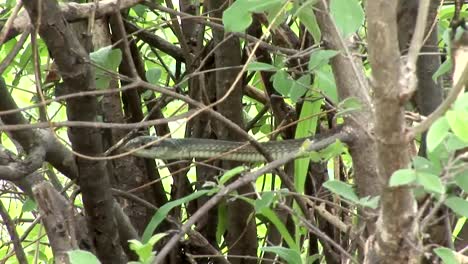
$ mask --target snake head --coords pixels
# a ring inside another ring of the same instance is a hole
[[[137,149],[139,149],[131,153],[134,155],[140,157],[154,159],[166,159],[168,155],[173,147],[171,142],[165,139],[159,139],[153,136],[139,136],[127,142],[122,148],[127,151],[131,151]],[[143,148],[141,147],[146,146]]]

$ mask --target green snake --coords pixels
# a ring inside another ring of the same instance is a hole
[[[249,162],[263,162],[267,159],[252,146],[246,142],[239,142],[220,140],[192,138],[179,139],[169,138],[159,139],[153,136],[140,136],[131,140],[124,145],[124,150],[129,151],[136,149],[132,154],[139,157],[164,160],[201,158],[202,159],[218,159]],[[308,138],[278,141],[263,142],[259,144],[275,159],[279,159],[291,154],[296,158],[307,156],[309,151],[314,151],[322,149],[333,143],[338,139],[346,143],[349,134],[342,129],[336,132]],[[309,139],[309,143],[304,145],[305,139]]]

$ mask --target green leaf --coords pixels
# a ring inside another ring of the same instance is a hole
[[[306,28],[312,36],[315,42],[317,43],[321,41],[321,32],[319,27],[314,13],[313,6],[317,0],[308,0],[300,6],[298,7],[296,13],[295,11],[295,16],[297,16],[301,22]],[[296,1],[293,2],[296,4]]]
[[[235,176],[246,171],[248,168],[244,166],[238,166],[234,168],[227,171],[220,177],[219,182],[220,185],[223,185]]]
[[[401,169],[399,170],[394,172],[389,181],[389,186],[391,187],[395,187],[403,185],[405,185],[413,183],[416,179],[416,173],[414,170],[408,169]]]
[[[138,17],[142,17],[143,18],[146,13],[146,11],[149,9],[145,6],[140,4],[138,4],[132,7],[132,8],[135,13]]]
[[[275,193],[273,192],[265,192],[261,195],[260,199],[256,199],[254,202],[254,206],[255,210],[257,213],[261,213],[265,208],[269,208],[273,202],[275,198]]]
[[[211,192],[211,190],[201,190],[193,193],[189,195],[173,201],[167,203],[160,207],[159,209],[152,218],[146,228],[143,234],[142,239],[143,243],[146,243],[152,236],[154,231],[159,225],[166,217],[167,215],[173,208],[189,202]]]
[[[449,124],[446,118],[444,117],[440,117],[442,118],[437,119],[429,129],[427,135],[426,142],[428,151],[431,152],[444,140],[449,132],[449,128],[450,128]]]
[[[428,191],[436,193],[441,194],[445,192],[445,188],[439,176],[433,174],[421,172],[416,172],[417,182],[422,186],[423,186],[426,191]]]
[[[148,82],[154,85],[155,85],[159,84],[159,81],[161,77],[162,72],[160,68],[151,68],[147,70],[145,76],[146,74],[146,80],[147,78]]]
[[[452,67],[452,60],[448,55],[447,57],[448,59],[442,63],[434,74],[433,73],[432,79],[436,82],[438,78],[442,76],[451,71]]]
[[[313,85],[314,89],[321,90],[333,103],[338,104],[339,100],[338,99],[338,94],[334,77],[330,65],[324,65],[324,66],[314,71],[315,75],[315,79]]]
[[[355,111],[361,110],[362,106],[360,101],[357,98],[353,97],[349,97],[345,99],[338,104],[339,111],[337,114],[338,116],[342,116]]]
[[[322,156],[318,153],[320,152],[315,151],[311,151],[308,156],[309,158],[312,162],[316,162],[317,163],[322,161]],[[304,188],[303,186],[302,188]]]
[[[450,197],[445,201],[445,205],[447,206],[456,213],[462,216],[467,217],[468,217],[468,201],[458,197]]]
[[[412,162],[413,164],[414,169],[418,172],[424,172],[433,174],[438,175],[441,173],[441,170],[439,166],[437,166],[427,159],[423,157],[417,156],[415,157],[414,157]]]
[[[223,17],[222,19],[226,32],[244,32],[247,28],[252,22],[252,16],[248,9],[248,5],[247,1],[235,1],[230,7],[223,12]]]
[[[272,9],[277,9],[278,5],[280,7],[286,3],[286,0],[266,0],[268,1],[262,0],[247,0],[249,6],[248,10],[252,12],[259,13],[267,11],[269,11]]]
[[[293,103],[295,103],[308,91],[310,84],[311,80],[311,76],[308,74],[301,76],[298,80],[294,81],[293,80],[293,85],[290,90],[289,93],[290,98]]]
[[[267,19],[271,27],[271,30],[274,30],[285,21],[288,17],[289,13],[287,12],[287,8],[283,8],[286,3],[285,1],[276,1],[274,5],[269,6],[265,11],[267,14]],[[266,2],[268,1],[263,1]]]
[[[466,92],[463,94],[458,96],[458,97],[453,106],[453,109],[458,110],[468,110],[468,92]]]
[[[454,252],[451,249],[443,247],[439,247],[435,249],[434,250],[434,251],[442,260],[444,264],[459,264],[459,262],[456,257]]]
[[[259,62],[251,62],[253,63],[249,63],[248,67],[247,65],[247,70],[250,71],[277,71],[278,69],[274,66],[270,64]]]
[[[37,205],[34,200],[28,198],[23,204],[22,208],[22,212],[30,212],[36,209],[37,207]]]
[[[262,247],[261,250],[267,252],[272,252],[276,254],[281,258],[287,263],[291,263],[298,264],[302,263],[302,259],[301,258],[299,250],[295,250],[278,246],[273,246],[271,247]]]
[[[358,0],[331,0],[330,5],[330,13],[334,20],[343,37],[343,38],[347,38],[351,34],[357,31],[364,21],[364,12]]]
[[[303,138],[309,136],[313,136],[315,133],[315,129],[317,126],[318,119],[322,104],[323,100],[318,93],[309,90],[306,97],[314,96],[312,95],[318,96],[317,100],[308,100],[304,101],[299,118],[299,120],[305,119],[304,121],[300,122],[297,126],[295,134],[295,138]],[[299,194],[304,192],[305,183],[309,165],[309,158],[301,158],[294,161],[295,170],[294,171],[294,182],[296,190]],[[311,116],[313,116],[312,118],[304,119]]]
[[[463,189],[464,192],[468,192],[468,170],[465,170],[460,173],[457,174],[454,178],[456,183],[459,187]]]
[[[96,256],[95,256],[91,253],[87,251],[81,250],[72,250],[74,251],[69,251],[67,252],[71,264],[99,264],[100,262],[97,258]]]
[[[154,259],[155,253],[153,250],[154,245],[161,239],[167,235],[167,234],[163,233],[159,233],[152,236],[147,243],[144,244],[137,240],[133,239],[134,240],[129,240],[130,245],[129,246],[139,257],[139,261],[143,263],[149,263]]]
[[[317,50],[312,53],[309,60],[308,67],[309,71],[312,71],[325,65],[329,63],[329,60],[338,54],[340,52],[333,50]]]
[[[90,54],[90,59],[94,62],[107,70],[112,72],[116,72],[117,67],[119,66],[122,59],[122,54],[120,49],[112,49],[112,46],[106,46]],[[109,85],[111,78],[108,73],[101,69],[97,68],[95,69],[96,75],[96,89],[107,89]]]
[[[112,46],[106,46],[90,54],[90,58],[96,63],[104,67],[109,70],[114,71],[119,66],[122,59],[122,55],[120,49],[112,49]]]
[[[380,198],[381,197],[377,196],[372,197],[368,196],[359,199],[358,204],[364,207],[368,207],[374,209],[375,209],[379,206],[378,205]]]
[[[295,242],[288,230],[284,224],[274,211],[270,208],[265,207],[261,212],[260,214],[267,218],[275,227],[277,229],[281,236],[291,249],[295,249],[295,250],[299,251],[299,247],[298,246]]]
[[[468,111],[460,110],[455,111],[451,110],[452,111],[447,111],[446,116],[446,117],[451,128],[455,135],[465,142],[468,142]]]
[[[148,243],[144,244],[137,240],[131,240],[129,241],[130,245],[129,246],[131,250],[133,250],[139,257],[139,261],[143,263],[153,259],[155,255],[152,250],[153,246]]]
[[[447,137],[446,143],[445,145],[448,152],[454,152],[461,149],[468,147],[468,142],[465,142],[463,141],[452,133],[449,133]]]
[[[342,141],[337,140],[335,142],[329,145],[325,148],[319,151],[322,160],[329,160],[342,154],[346,149],[345,145],[341,142]]]
[[[278,70],[273,76],[273,83],[274,89],[282,95],[282,96],[287,97],[289,94],[290,90],[293,85],[293,81],[292,79],[287,72],[283,70]]]
[[[153,246],[160,240],[166,236],[168,235],[165,233],[159,233],[154,235],[149,239],[149,240],[147,244],[151,244],[149,245]]]
[[[227,229],[228,223],[228,211],[227,206],[225,202],[221,202],[218,206],[217,210],[217,214],[218,218],[217,217],[216,234],[216,240],[219,245],[223,242],[222,241],[223,236]]]
[[[350,185],[340,181],[333,180],[329,180],[324,183],[323,186],[332,192],[339,195],[348,200],[352,202],[357,203],[359,202],[359,198],[356,194],[353,187]]]

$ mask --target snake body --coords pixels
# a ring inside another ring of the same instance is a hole
[[[133,155],[146,158],[167,160],[174,159],[191,159],[195,158],[208,159],[214,158],[218,159],[249,162],[264,162],[265,158],[254,147],[247,143],[221,140],[192,138],[182,139],[167,138],[161,139],[151,136],[140,136],[129,141],[123,148],[130,151],[136,149],[133,153]],[[306,156],[308,151],[316,150],[320,150],[333,143],[338,139],[345,142],[348,134],[341,130],[330,135],[299,139],[278,141],[263,142],[259,144],[275,159],[279,159],[288,155],[295,155],[295,158]],[[310,139],[310,143],[306,145],[304,150],[300,150],[306,139]]]

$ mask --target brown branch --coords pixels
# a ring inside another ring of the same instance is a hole
[[[24,161],[14,157],[11,153],[8,153],[7,149],[0,148],[0,152],[5,152],[0,155],[6,157],[10,157],[11,159],[8,165],[0,165],[0,179],[5,180],[13,181],[17,181],[26,176],[32,173],[41,167],[44,161],[46,152],[45,148],[41,145],[37,145],[32,148],[27,157]]]
[[[68,258],[67,251],[78,249],[78,245],[75,232],[82,232],[82,230],[77,230],[73,227],[74,219],[73,208],[65,198],[58,193],[49,183],[45,182],[36,185],[33,189],[34,197],[37,203],[39,210],[42,217],[44,226],[46,230],[54,256],[56,263],[68,263]]]
[[[6,69],[15,58],[16,56],[23,47],[23,46],[25,42],[28,38],[30,33],[30,30],[25,30],[27,31],[24,31],[17,43],[16,42],[15,46],[8,54],[0,64],[0,77]]]
[[[404,79],[400,66],[400,53],[398,40],[397,17],[397,9],[398,5],[397,1],[376,0],[367,2],[366,11],[368,22],[369,61],[372,68],[375,114],[376,125],[375,130],[377,153],[378,178],[383,186],[380,203],[381,207],[377,229],[374,235],[376,239],[369,239],[369,249],[366,253],[365,263],[371,263],[375,261],[379,263],[401,263],[416,262],[419,255],[415,232],[417,223],[412,220],[416,213],[414,197],[410,188],[391,188],[387,186],[388,180],[395,171],[408,166],[410,159],[408,148],[408,142],[404,136],[406,125],[404,115],[404,108],[401,102],[402,83]]]
[[[73,127],[91,128],[110,129],[127,129],[144,128],[156,125],[164,124],[186,118],[192,115],[195,111],[192,110],[176,116],[140,122],[132,123],[109,123],[89,121],[73,121],[51,122],[42,122],[31,124],[7,125],[0,125],[0,130],[7,131],[17,131],[30,129],[37,128],[50,128]]]
[[[130,22],[125,20],[124,22],[126,30],[130,33],[134,35],[141,40],[151,46],[160,50],[174,58],[176,60],[181,62],[185,62],[185,58],[183,52],[181,48],[154,34],[145,29],[142,29]]]
[[[141,2],[143,0],[102,0],[104,1],[99,1],[99,5],[97,9],[94,2],[90,3],[86,3],[80,4],[71,2],[64,4],[65,3],[60,4],[60,8],[63,15],[68,22],[73,22],[79,20],[88,18],[95,11],[95,18],[97,19],[102,17],[113,13],[120,8],[120,10],[126,9],[131,7]],[[27,12],[21,12],[20,15],[16,17],[11,26],[10,30],[5,31],[6,41],[14,37],[19,33],[24,31],[31,24],[30,19]],[[120,3],[120,6],[117,5]]]
[[[76,179],[78,172],[74,158],[71,152],[62,144],[56,139],[50,130],[38,130],[26,129],[28,130],[23,130],[12,132],[11,135],[14,140],[20,143],[27,153],[31,152],[33,146],[43,145],[46,149],[46,161],[50,163],[58,170],[70,179]],[[29,125],[27,120],[21,115],[20,111],[16,111],[18,108],[14,100],[6,87],[4,80],[0,77],[0,111],[8,111],[13,110],[11,114],[0,116],[3,123],[7,125]]]
[[[32,22],[39,21],[38,26],[40,35],[47,46],[62,77],[68,92],[76,92],[94,90],[95,82],[91,67],[86,61],[89,61],[89,55],[78,40],[76,35],[69,27],[57,3],[52,0],[33,1],[29,0],[23,2]],[[87,222],[96,246],[96,254],[103,263],[126,263],[126,257],[118,240],[118,233],[117,226],[114,220],[113,204],[114,202],[110,190],[109,173],[103,161],[91,161],[81,158],[75,158],[79,173],[79,182],[82,193],[83,202],[87,215]],[[102,147],[102,136],[96,128],[74,128],[69,130],[68,134],[74,151],[90,155],[99,155],[103,152]],[[93,97],[81,97],[67,101],[67,116],[70,121],[95,121],[97,117],[97,100]],[[46,12],[43,16],[39,16],[40,10]]]

